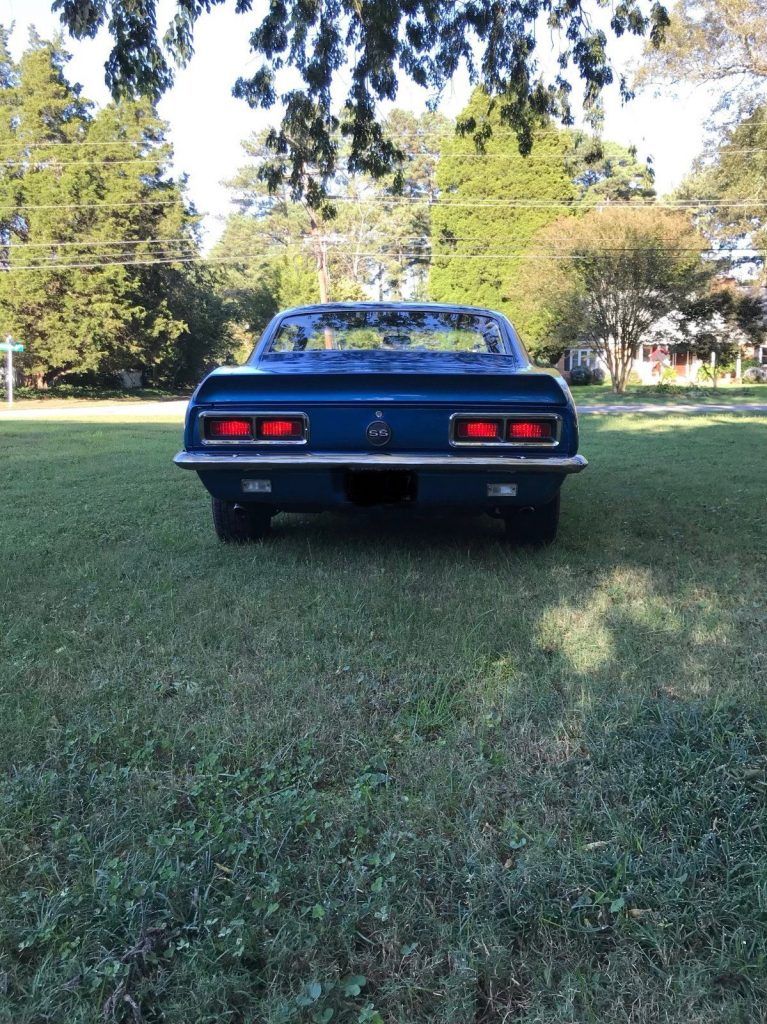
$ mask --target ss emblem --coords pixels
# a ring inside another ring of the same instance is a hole
[[[376,420],[368,425],[366,429],[366,436],[369,443],[374,446],[381,447],[385,445],[390,441],[392,434],[391,429],[388,424],[381,420]]]

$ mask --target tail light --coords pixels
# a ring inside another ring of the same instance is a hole
[[[527,440],[540,441],[553,439],[553,422],[549,420],[510,420],[507,424],[507,441],[520,441]]]
[[[255,412],[250,415],[220,415],[206,412],[201,414],[200,425],[203,441],[238,442],[257,444],[278,443],[306,443],[308,436],[308,417],[302,413],[272,414]]]
[[[253,423],[250,418],[216,417],[205,417],[205,438],[213,440],[251,440],[253,436]]]
[[[256,422],[256,439],[265,441],[282,440],[300,440],[304,438],[304,420],[300,417],[257,417]]]
[[[466,414],[453,416],[451,427],[451,443],[459,445],[525,445],[555,447],[558,442],[559,418],[554,415],[539,416],[527,418],[523,415],[511,415],[486,416]]]
[[[480,419],[468,418],[457,421],[456,430],[456,439],[466,441],[499,441],[503,440],[502,427],[502,419]]]

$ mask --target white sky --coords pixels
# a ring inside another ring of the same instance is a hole
[[[277,119],[277,111],[252,111],[244,101],[232,98],[231,89],[237,76],[257,67],[248,45],[249,31],[259,23],[262,4],[257,2],[252,13],[236,16],[232,2],[199,19],[195,37],[196,53],[188,68],[178,73],[174,89],[160,101],[159,112],[170,125],[170,139],[175,149],[175,171],[188,173],[190,195],[200,211],[205,213],[205,235],[208,246],[219,236],[229,207],[228,192],[222,184],[242,162],[241,140]],[[640,158],[653,157],[658,191],[665,194],[680,182],[703,145],[703,123],[712,106],[710,91],[689,89],[672,96],[641,95],[624,107],[615,88],[605,93],[605,137],[626,145],[635,144]],[[73,56],[68,68],[68,78],[82,83],[86,97],[101,105],[110,99],[104,83],[103,67],[110,41],[103,32],[96,40],[67,41]],[[11,46],[17,58],[26,44],[28,26],[33,23],[42,36],[50,36],[61,26],[50,10],[50,0],[0,0],[0,23],[16,23]],[[440,109],[450,116],[459,112],[468,98],[469,86],[464,77],[448,88]],[[613,60],[635,60],[642,45],[635,39],[612,41]],[[396,105],[415,110],[423,110],[424,92],[406,84],[401,90]],[[175,0],[160,0],[158,24],[164,32]]]

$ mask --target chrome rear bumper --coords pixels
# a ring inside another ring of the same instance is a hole
[[[579,454],[572,456],[533,456],[499,454],[495,456],[477,455],[444,455],[381,453],[311,453],[307,452],[278,454],[226,453],[195,453],[182,451],[175,456],[174,463],[181,468],[199,471],[250,471],[268,468],[293,470],[335,467],[354,469],[392,469],[417,467],[425,469],[485,470],[503,470],[511,472],[544,472],[562,474],[578,473],[588,466],[586,458]]]

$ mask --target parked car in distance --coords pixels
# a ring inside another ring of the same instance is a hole
[[[503,518],[511,538],[521,543],[542,544],[554,541],[558,528],[561,485],[568,474],[580,472],[588,463],[578,451],[578,418],[566,383],[556,372],[533,367],[511,323],[501,314],[480,308],[404,303],[358,303],[309,306],[285,311],[271,321],[245,366],[216,368],[197,388],[187,408],[183,449],[174,460],[179,467],[196,471],[212,497],[214,529],[223,541],[240,542],[263,538],[277,512],[305,512],[403,505],[423,510],[466,509]]]

